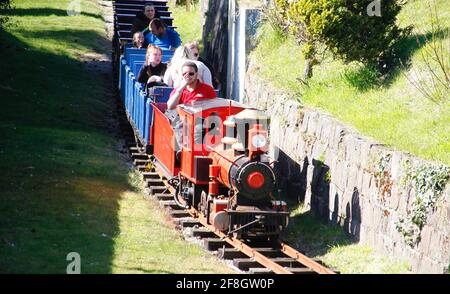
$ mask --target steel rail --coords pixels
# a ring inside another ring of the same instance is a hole
[[[279,244],[280,248],[281,251],[288,256],[295,259],[300,263],[304,265],[308,268],[318,273],[319,274],[336,274],[336,273],[320,264],[312,259],[302,254],[293,248],[288,245],[284,243],[280,242]]]

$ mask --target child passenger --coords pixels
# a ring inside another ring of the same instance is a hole
[[[145,48],[146,46],[146,42],[144,36],[145,35],[141,32],[135,32],[133,36],[133,47],[136,48]]]

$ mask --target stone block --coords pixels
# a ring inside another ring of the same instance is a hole
[[[307,134],[315,136],[316,130],[318,128],[319,120],[319,113],[314,111],[315,112],[312,112],[310,117],[309,118],[308,124],[306,132]]]
[[[350,167],[348,162],[341,162],[341,164],[339,164],[339,169],[341,174],[339,178],[338,179],[338,184],[341,189],[345,191],[346,190],[348,189],[347,184],[347,180],[349,176],[350,172]]]
[[[382,219],[382,212],[380,208],[378,207],[374,207],[373,214],[372,222],[373,222],[374,227],[377,232],[381,232],[382,230],[382,223],[381,225]]]
[[[311,208],[311,196],[312,198],[311,191],[311,185],[308,183],[306,187],[305,196],[304,204],[307,208]]]
[[[372,170],[371,164],[370,151],[370,146],[374,144],[372,141],[366,140],[362,140],[361,144],[360,145],[360,149],[361,157],[360,161],[361,167],[365,170],[369,171]]]
[[[399,200],[397,208],[397,212],[401,215],[406,216],[410,210],[408,209],[410,198],[412,198],[410,194],[405,194],[398,198]]]
[[[359,244],[361,244],[366,245],[367,243],[368,236],[368,232],[369,228],[363,224],[361,224],[359,240]]]
[[[381,144],[377,143],[372,143],[371,145],[370,143],[369,153],[369,157],[371,166],[370,169],[374,171],[376,171],[377,167],[374,165],[377,165],[379,159],[382,152],[387,150],[385,146]]]
[[[400,259],[405,257],[403,256],[405,256],[403,243],[397,241],[393,243],[395,244],[394,245],[392,253],[393,256]]]
[[[357,188],[361,195],[362,195],[363,183],[364,172],[362,168],[358,165],[357,164],[358,169],[356,181],[356,183],[355,187]]]
[[[345,185],[346,189],[354,191],[352,190],[357,187],[357,182],[359,169],[358,168],[356,165],[350,165],[348,168],[348,174]]]
[[[308,128],[308,123],[311,116],[312,112],[308,110],[304,110],[304,114],[302,123],[300,127],[301,132],[306,133]]]
[[[285,138],[283,146],[282,146],[284,151],[292,157],[295,157],[296,150],[297,144],[296,140],[293,140],[293,138],[297,138],[298,136],[298,132],[292,127],[287,127],[289,128],[285,128]]]
[[[404,172],[403,171],[403,163],[405,160],[405,154],[397,151],[392,153],[391,162],[391,166],[390,171],[392,179],[396,182],[400,182]]]
[[[334,151],[332,152],[337,152],[337,148],[338,144],[336,143],[335,142],[336,125],[337,125],[336,121],[332,120],[331,119],[331,124],[329,127],[330,133],[328,134],[329,138],[327,141],[328,143],[328,148],[332,150]]]
[[[392,239],[387,235],[383,235],[383,252],[388,255],[392,255],[394,248],[394,243]]]
[[[285,107],[285,112],[286,118],[290,126],[290,127],[297,128],[299,127],[300,119],[299,115],[301,107],[301,106],[297,101],[293,100],[290,100],[286,102]]]
[[[439,250],[441,243],[441,235],[438,231],[434,230],[431,233],[429,247],[430,248],[428,256],[432,258],[432,259],[439,260],[441,259],[441,254],[442,254],[441,250]]]
[[[345,135],[341,137],[341,141],[338,144],[337,148],[337,152],[339,159],[343,161],[347,161],[346,158],[346,146],[343,141],[346,136]]]
[[[402,192],[397,189],[397,185],[394,184],[389,197],[387,197],[386,202],[387,205],[390,209],[397,210],[399,206],[400,200],[401,196],[402,198]]]
[[[370,227],[374,228],[373,219],[373,208],[368,202],[364,200],[363,204],[361,206],[361,220],[364,225]]]
[[[329,201],[329,204],[328,204],[330,211],[334,211],[338,212],[339,208],[339,195],[337,190],[336,189],[335,185],[330,185],[328,201]]]
[[[326,145],[321,143],[320,141],[316,141],[315,144],[312,145],[311,157],[317,160],[322,160],[321,158],[325,155],[326,147]]]
[[[320,135],[317,137],[319,137],[321,141],[329,142],[331,138],[331,136],[333,129],[332,120],[331,118],[327,116],[323,116],[322,120],[321,121],[321,126],[322,124]]]
[[[321,136],[322,129],[326,127],[324,124],[324,115],[320,113],[318,113],[318,117],[317,128],[315,129],[314,136],[319,139],[320,139],[320,134]]]
[[[369,197],[370,195],[370,190],[372,178],[372,174],[369,173],[365,171],[363,171],[362,176],[362,183],[361,194],[365,196],[365,197]]]
[[[417,272],[421,274],[440,274],[444,273],[444,267],[436,261],[427,257],[428,256],[424,256],[420,261]]]
[[[306,180],[310,185],[314,185],[313,181],[314,177],[314,166],[311,164],[309,164],[307,168],[307,175]]]
[[[336,156],[336,155],[332,149],[329,146],[327,142],[324,142],[328,145],[326,145],[325,154],[325,162],[331,169],[331,165]]]
[[[418,250],[424,254],[425,255],[430,255],[430,250],[433,250],[430,248],[431,236],[433,232],[433,228],[430,226],[426,225],[422,228],[421,235],[421,240],[418,246]]]
[[[362,147],[364,140],[360,137],[355,134],[353,134],[354,140],[354,151],[352,156],[351,157],[351,161],[357,165],[357,166],[361,167],[361,163],[363,155],[362,152]]]
[[[296,147],[295,152],[300,156],[305,156],[306,154],[305,146],[305,142],[302,137],[299,131],[299,135],[298,138],[294,141],[296,141]]]
[[[347,161],[351,161],[352,159],[352,157],[355,151],[355,139],[353,135],[354,134],[349,134],[345,136],[344,135],[342,142],[343,145],[345,149],[345,160]]]

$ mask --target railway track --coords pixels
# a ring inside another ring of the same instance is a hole
[[[335,272],[327,268],[315,260],[308,257],[282,242],[271,243],[262,241],[244,242],[228,236],[209,225],[204,217],[194,209],[186,210],[180,208],[173,199],[174,189],[159,172],[143,149],[137,146],[132,130],[128,123],[122,130],[129,135],[125,136],[129,153],[136,168],[142,173],[149,197],[155,197],[159,202],[161,207],[167,209],[175,225],[184,232],[187,236],[199,239],[205,249],[209,251],[216,251],[219,258],[227,260],[235,268],[243,272],[253,274],[268,274],[272,273],[285,274],[335,274]]]

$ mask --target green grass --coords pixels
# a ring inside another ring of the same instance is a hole
[[[367,246],[352,244],[354,245],[338,246],[333,246],[326,255],[320,257],[323,262],[332,266],[337,269],[343,274],[357,274],[361,273],[366,274],[404,274],[411,273],[409,264],[374,252],[374,250]]]
[[[314,68],[314,75],[307,88],[299,80],[302,76],[304,60],[301,56],[300,49],[290,37],[281,36],[267,25],[262,28],[259,45],[252,53],[262,65],[258,73],[273,86],[284,89],[300,100],[307,106],[318,108],[333,115],[342,121],[355,127],[362,133],[397,149],[410,152],[424,158],[450,164],[450,100],[448,96],[438,105],[422,96],[407,80],[402,70],[394,72],[391,78],[379,84],[373,82],[373,72],[356,63],[346,64],[327,56],[322,63]],[[426,1],[410,1],[402,11],[399,20],[402,26],[414,24],[419,35],[430,31],[430,19]],[[418,48],[415,37],[413,37],[403,44],[403,54],[410,55],[413,64],[419,68],[425,68],[421,58],[424,48]],[[443,27],[448,28],[450,24],[450,2],[443,0],[436,0],[437,10]],[[436,42],[450,42],[447,38]]]
[[[121,233],[114,237],[115,247],[113,266],[113,273],[207,273],[233,273],[225,265],[206,254],[199,246],[186,243],[175,229],[169,226],[165,220],[169,217],[159,208],[159,204],[154,198],[150,201],[143,201],[142,196],[134,192],[127,192],[121,195],[126,200],[119,203],[118,217],[120,221]],[[140,183],[141,178],[137,173],[130,173],[131,182]]]
[[[323,222],[300,205],[291,212],[290,224],[284,235],[284,239],[293,246],[305,252],[307,256],[317,258],[329,267],[344,274],[353,273],[363,273],[367,274],[372,273],[394,274],[410,272],[410,266],[405,262],[387,257],[377,252],[366,246],[354,244],[352,239],[348,235],[344,233],[341,227],[333,226]]]
[[[170,6],[172,11],[172,15],[174,19],[173,25],[177,27],[176,29],[180,36],[183,44],[194,41],[198,41],[201,45],[202,33],[200,7],[198,3],[191,6],[191,11],[186,11],[185,6],[178,5],[178,6],[173,5],[173,1],[171,1]]]
[[[136,176],[130,173],[126,160],[119,151],[117,127],[115,123],[115,103],[109,94],[113,86],[108,75],[90,71],[82,60],[87,54],[96,58],[95,53],[108,52],[112,43],[105,38],[104,24],[97,5],[90,1],[81,1],[82,15],[70,17],[66,15],[67,1],[24,0],[15,2],[16,9],[9,13],[12,22],[4,31],[0,31],[0,128],[0,187],[0,273],[66,273],[66,254],[75,251],[81,255],[81,273],[218,273],[229,272],[228,268],[196,246],[188,244],[165,221],[165,217],[155,202],[146,201],[136,188]]]

